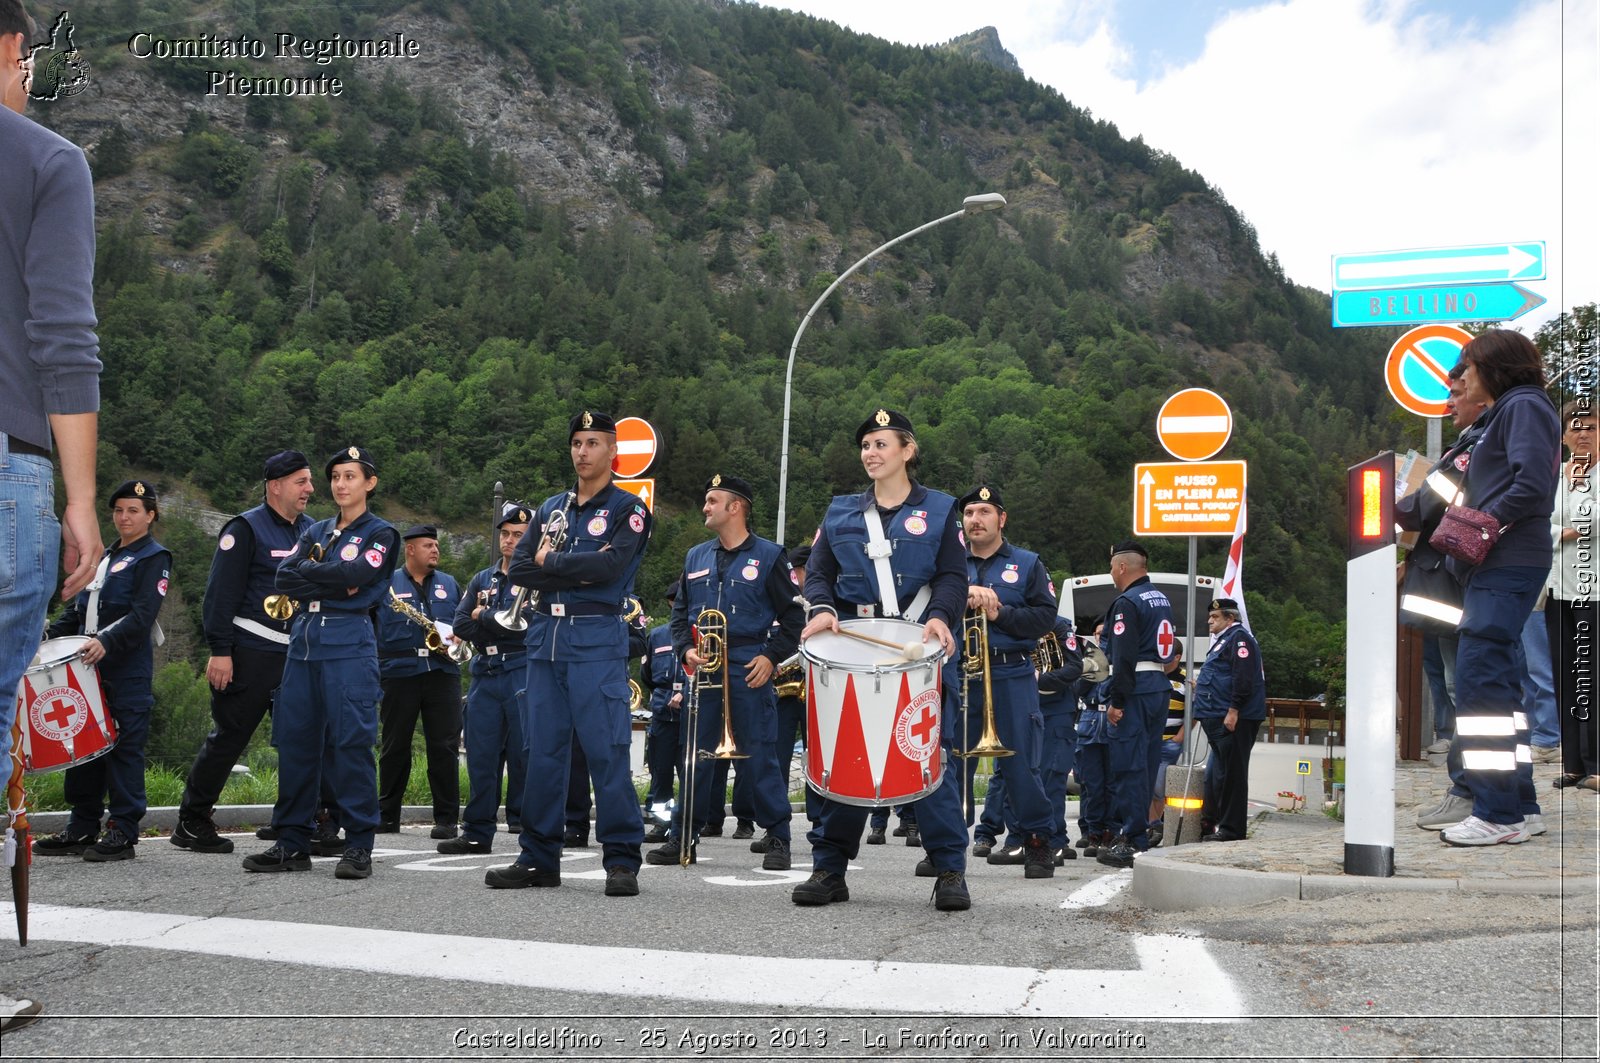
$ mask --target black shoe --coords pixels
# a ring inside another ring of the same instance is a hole
[[[901,821],[899,825],[894,828],[892,835],[896,837],[905,837],[909,828],[904,821]]]
[[[1086,836],[1082,839],[1084,843],[1083,852],[1084,857],[1096,857],[1101,849],[1109,848],[1109,836],[1103,832],[1097,832]]]
[[[789,843],[781,839],[774,837],[769,841],[762,865],[763,870],[772,871],[786,871],[791,869],[791,856]]]
[[[492,845],[491,841],[480,841],[462,836],[439,842],[436,848],[438,853],[449,855],[486,854],[491,851]]]
[[[681,862],[682,848],[680,840],[671,837],[667,842],[656,848],[645,853],[645,862],[655,866],[667,866],[676,865]],[[690,842],[689,864],[697,864],[697,843]]]
[[[974,858],[986,858],[990,856],[994,848],[995,840],[982,836],[977,836],[974,841],[972,853]]]
[[[1093,833],[1082,834],[1075,844],[1075,848],[1084,849],[1092,843]]]
[[[275,841],[279,839],[280,833],[276,826],[266,825],[256,829],[255,836],[258,840]]]
[[[767,852],[770,845],[775,838],[770,830],[764,833],[762,837],[751,842],[750,847],[750,852],[759,854]]]
[[[485,885],[495,889],[517,889],[533,887],[560,887],[560,869],[548,871],[527,867],[517,862],[505,867],[487,869],[485,876]]]
[[[430,838],[435,841],[452,839],[458,836],[458,825],[456,821],[438,821],[430,832]]]
[[[241,863],[245,871],[261,873],[309,871],[311,867],[310,854],[305,852],[288,852],[280,845],[275,844],[264,852],[245,857]]]
[[[904,834],[906,847],[921,847],[922,844],[919,831],[915,825],[906,828],[905,836]]]
[[[1219,828],[1201,837],[1201,842],[1226,842],[1241,841],[1245,839],[1245,835],[1235,833],[1224,829]]]
[[[110,862],[134,859],[136,855],[135,850],[135,842],[117,826],[112,825],[98,842],[84,851],[83,860],[90,862]]]
[[[882,845],[886,844],[886,829],[883,827],[871,827],[866,839],[866,844],[873,845]],[[897,837],[901,832],[897,831]]]
[[[636,896],[640,893],[636,872],[624,867],[611,867],[606,870],[606,883],[603,895],[610,897],[627,896]]]
[[[388,834],[400,832],[400,824],[396,821],[380,821],[374,832],[376,834]]]
[[[1164,836],[1164,823],[1159,823],[1153,826],[1147,827],[1146,836],[1149,848],[1155,848],[1161,846]]]
[[[661,824],[654,824],[649,827],[643,839],[644,843],[660,843],[668,839],[670,833],[669,828]]]
[[[938,873],[934,866],[930,857],[923,857],[917,864],[915,868],[915,877],[936,878]]]
[[[1077,859],[1078,855],[1076,851],[1071,846],[1065,846],[1055,852],[1055,866],[1060,867],[1065,861]]]
[[[724,830],[724,823],[722,818],[717,818],[706,825],[700,832],[700,837],[722,837]]]
[[[60,855],[81,856],[99,840],[98,832],[76,835],[70,834],[65,830],[56,834],[36,839],[33,844],[34,850],[41,855]]]
[[[942,911],[963,911],[971,908],[971,899],[962,873],[955,871],[945,871],[939,873],[934,889],[933,898],[936,909]]]
[[[1121,868],[1133,868],[1135,857],[1135,851],[1127,842],[1125,838],[1119,836],[1114,844],[1102,850],[1095,859],[1103,865]]]
[[[214,824],[209,817],[194,819],[180,817],[169,840],[173,845],[199,853],[222,854],[230,853],[235,849],[232,840],[220,837],[217,832]]]
[[[371,850],[356,848],[347,848],[335,869],[335,877],[341,879],[365,879],[370,877],[372,873]]]
[[[588,847],[589,842],[587,833],[577,830],[567,830],[563,836],[562,848],[584,848]]]
[[[1025,879],[1045,879],[1053,877],[1055,865],[1055,851],[1050,848],[1045,837],[1038,835],[1031,835],[1023,848],[1025,872]]]
[[[331,818],[319,818],[309,843],[311,854],[323,857],[342,857],[347,846],[345,840],[341,838],[338,826]]]
[[[991,865],[1020,865],[1025,863],[1025,851],[1023,847],[1017,846],[1010,848],[1000,848],[990,852],[986,862]]]
[[[522,823],[518,822],[512,823],[508,822],[506,826],[506,833],[519,836],[523,829]]]
[[[755,826],[753,821],[745,819],[739,819],[734,830],[730,836],[734,840],[746,840],[754,837],[755,830]]]
[[[790,896],[794,904],[805,906],[817,906],[849,901],[849,892],[844,876],[816,869],[809,879],[797,885]]]

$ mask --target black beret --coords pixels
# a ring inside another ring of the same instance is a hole
[[[788,553],[789,561],[793,567],[804,567],[808,562],[812,552],[812,544],[808,542],[799,545]]]
[[[404,533],[402,538],[407,541],[418,538],[425,538],[438,539],[438,529],[433,525],[417,524],[409,527]]]
[[[361,464],[366,470],[369,476],[376,476],[376,470],[375,463],[369,451],[364,448],[353,445],[331,455],[325,467],[325,476],[331,480],[333,468],[338,465],[353,462]]]
[[[703,489],[702,495],[713,490],[726,491],[742,498],[753,506],[753,491],[749,483],[742,478],[730,476],[724,476],[719,473],[713,475],[706,483]]]
[[[1127,553],[1134,553],[1148,561],[1148,551],[1135,540],[1125,540],[1111,547],[1111,556]]]
[[[532,510],[520,502],[509,501],[503,504],[501,515],[495,524],[497,528],[510,524],[527,524],[531,522],[532,516]]]
[[[1003,512],[1005,508],[999,491],[987,485],[981,485],[960,499],[958,504],[963,511],[967,506],[978,503],[988,504]]]
[[[139,480],[130,480],[122,483],[111,493],[107,501],[108,507],[113,506],[119,499],[128,498],[135,498],[146,502],[149,507],[155,507],[157,503],[157,495],[153,485],[147,481]]]
[[[858,446],[867,434],[887,429],[898,430],[914,437],[912,423],[904,414],[884,408],[879,408],[858,427],[855,438]]]
[[[614,419],[609,414],[585,410],[573,417],[569,423],[569,438],[581,431],[590,431],[616,435],[616,427]]]
[[[1239,606],[1236,600],[1229,598],[1216,598],[1211,601],[1209,605],[1209,610],[1230,611],[1235,613],[1239,613]]]
[[[284,450],[267,458],[264,464],[264,480],[278,479],[310,467],[309,462],[303,453],[296,450]]]

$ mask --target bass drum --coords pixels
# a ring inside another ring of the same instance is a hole
[[[83,635],[46,640],[25,672],[17,691],[17,729],[20,733],[23,769],[26,774],[49,773],[82,764],[108,752],[117,742],[116,722],[109,715],[97,668],[82,661],[79,654],[90,639]]]

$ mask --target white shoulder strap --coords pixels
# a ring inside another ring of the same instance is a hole
[[[100,593],[105,583],[112,554],[108,552],[102,559],[88,588],[89,594],[84,622],[84,634],[92,636],[98,632],[98,609]]]
[[[882,614],[886,617],[898,617],[900,612],[890,560],[893,548],[886,538],[880,514],[876,506],[872,505],[865,511],[865,523],[868,535],[867,556],[873,561],[880,595]]]

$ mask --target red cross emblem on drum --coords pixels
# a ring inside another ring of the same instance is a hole
[[[1164,660],[1170,659],[1173,655],[1175,639],[1175,633],[1174,628],[1170,620],[1162,620],[1158,626],[1156,640],[1159,655]]]
[[[88,720],[89,704],[84,695],[71,687],[58,686],[46,689],[35,697],[29,707],[29,719],[35,732],[51,741],[63,742],[74,738],[82,731]]]
[[[940,694],[935,690],[922,692],[909,702],[901,711],[895,725],[895,740],[900,750],[906,757],[918,762],[927,761],[931,749],[937,744],[940,728]]]

